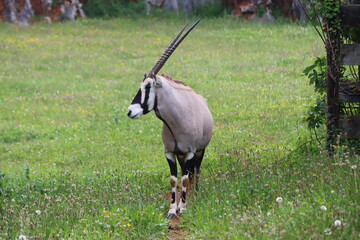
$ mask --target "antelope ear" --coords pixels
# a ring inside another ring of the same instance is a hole
[[[142,81],[143,81],[147,78],[147,74],[145,73],[144,72],[144,77]]]
[[[155,87],[157,88],[161,88],[162,86],[162,82],[158,81],[155,81]]]

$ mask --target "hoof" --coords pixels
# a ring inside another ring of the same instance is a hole
[[[184,208],[185,209],[180,209],[178,212],[178,216],[181,216],[185,213],[186,209]]]
[[[167,217],[169,219],[174,219],[176,216],[176,214],[174,213],[169,213]]]

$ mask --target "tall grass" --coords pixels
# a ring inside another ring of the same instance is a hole
[[[24,235],[31,239],[165,239],[171,237],[167,232],[168,222],[165,216],[169,206],[166,196],[170,191],[168,167],[164,156],[160,133],[162,123],[151,113],[136,121],[126,118],[127,107],[138,89],[143,73],[148,72],[177,31],[187,20],[179,18],[139,18],[141,19],[86,20],[63,24],[37,24],[24,28],[4,24],[0,25],[0,171],[0,239],[14,239]],[[323,53],[323,47],[311,27],[291,24],[267,25],[225,19],[204,19],[194,32],[186,39],[161,71],[183,81],[206,98],[214,118],[214,134],[203,163],[200,190],[190,192],[188,211],[181,217],[183,236],[190,239],[243,239],[292,238],[303,239],[328,237],[354,239],[359,237],[358,157],[340,143],[333,158],[311,141],[303,117],[315,96],[302,71],[315,57]],[[333,225],[336,219],[342,221],[340,226]]]

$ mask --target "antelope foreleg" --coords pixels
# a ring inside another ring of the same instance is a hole
[[[177,209],[177,190],[176,192],[177,184],[177,170],[175,154],[171,153],[166,153],[166,157],[170,168],[170,174],[171,174],[170,178],[170,182],[172,190],[172,197],[171,202],[170,209],[168,213],[167,218],[173,219],[176,215]]]

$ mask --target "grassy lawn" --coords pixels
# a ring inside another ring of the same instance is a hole
[[[86,20],[63,24],[35,24],[26,28],[0,23],[0,239],[17,239],[21,234],[33,239],[164,239],[170,238],[203,239],[355,239],[360,237],[359,210],[359,157],[351,153],[347,147],[339,145],[334,155],[329,157],[324,149],[315,142],[309,142],[310,136],[303,118],[316,97],[302,71],[317,56],[324,55],[324,48],[315,31],[309,26],[288,24],[266,25],[240,22],[233,19],[204,19],[175,52],[161,72],[183,81],[206,98],[214,118],[214,133],[203,162],[199,191],[190,193],[187,212],[180,218],[179,235],[175,236],[168,232],[169,221],[165,218],[170,204],[166,196],[170,193],[169,171],[161,140],[161,123],[152,112],[136,121],[126,118],[127,108],[138,89],[143,75],[151,69],[167,45],[187,20],[179,18],[164,20],[151,18],[138,19]],[[334,220],[340,220],[341,224],[337,227]]]

